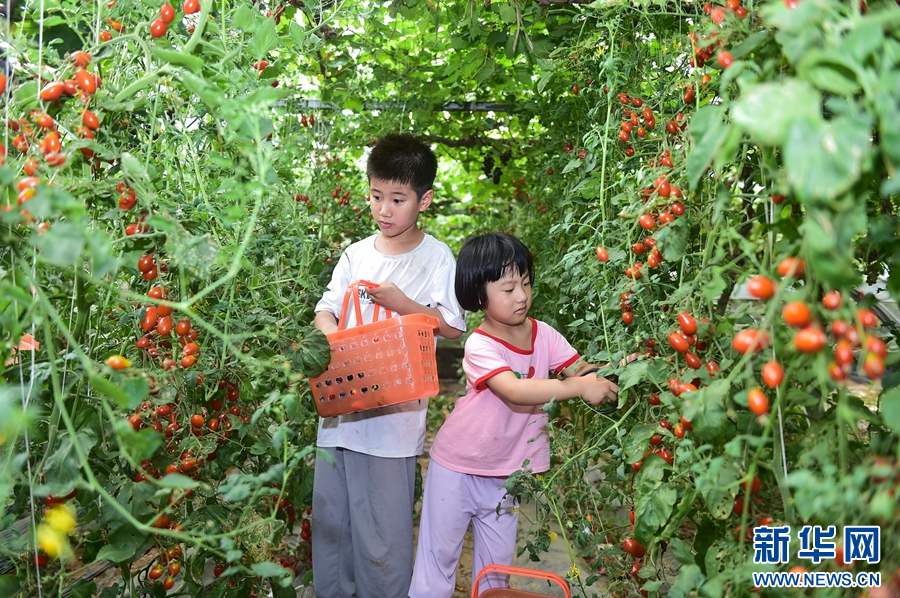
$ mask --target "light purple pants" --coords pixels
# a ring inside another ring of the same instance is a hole
[[[454,592],[456,572],[466,531],[471,522],[473,530],[474,548],[472,575],[473,581],[482,568],[490,564],[511,565],[514,557],[518,520],[518,513],[514,499],[506,494],[503,484],[507,478],[477,476],[455,472],[431,460],[426,477],[416,559],[409,594],[409,598],[450,598]],[[479,590],[508,587],[508,576],[492,574],[484,577],[480,583]]]

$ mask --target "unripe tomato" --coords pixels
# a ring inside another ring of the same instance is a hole
[[[762,377],[765,384],[770,388],[776,388],[781,384],[784,375],[784,371],[781,365],[776,361],[769,361],[762,367]]]
[[[755,297],[762,300],[769,300],[775,293],[775,286],[773,281],[765,276],[759,275],[750,278],[747,282],[747,289],[750,294]]]
[[[755,388],[748,391],[748,408],[754,415],[761,416],[767,414],[769,411],[769,403],[768,399],[761,389]]]

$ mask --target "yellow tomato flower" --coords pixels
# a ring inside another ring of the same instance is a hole
[[[76,526],[75,512],[73,508],[67,504],[64,504],[53,507],[46,512],[44,518],[45,523],[55,530],[61,533],[66,534],[72,531]]]
[[[567,575],[569,579],[576,579],[580,577],[581,573],[579,569],[576,565],[573,564]]]
[[[42,523],[38,527],[36,536],[38,547],[51,558],[57,558],[61,555],[67,554],[70,549],[66,535],[61,532],[56,530],[48,525]]]

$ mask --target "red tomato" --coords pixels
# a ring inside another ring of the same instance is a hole
[[[200,5],[199,0],[186,0],[183,5],[183,12],[186,14],[193,14],[200,11]]]
[[[76,51],[71,54],[70,59],[73,64],[77,67],[84,67],[91,63],[92,57],[89,53],[82,51]]]
[[[769,361],[762,367],[762,378],[766,386],[770,388],[776,388],[781,384],[784,375],[784,371],[781,365],[776,361]]]
[[[709,361],[706,365],[706,369],[710,377],[716,377],[717,374],[720,373],[720,369],[718,365],[715,361]]]
[[[629,538],[624,541],[623,546],[624,551],[630,554],[636,558],[642,558],[645,553],[645,547],[633,538]]]
[[[864,329],[873,328],[877,327],[879,323],[877,316],[870,310],[866,308],[859,308],[856,313],[856,317]]]
[[[748,393],[748,408],[754,415],[761,416],[767,414],[769,411],[769,400],[760,388],[753,388]]]
[[[674,332],[669,335],[668,340],[670,344],[677,352],[682,353],[686,352],[689,348],[689,344],[687,338],[680,332]]]
[[[782,312],[782,316],[786,324],[795,328],[804,328],[808,326],[812,323],[812,315],[808,306],[802,301],[793,301],[785,305]]]
[[[717,6],[712,8],[710,14],[712,20],[717,24],[721,24],[725,19],[726,15],[726,11],[723,7]]]
[[[702,363],[699,357],[697,357],[693,352],[688,351],[684,353],[685,361],[689,367],[696,370],[702,368]]]
[[[769,343],[769,338],[767,333],[754,329],[744,329],[737,333],[733,339],[732,346],[738,353],[743,354],[750,350],[756,352],[766,347]]]
[[[641,227],[647,230],[652,230],[655,226],[655,221],[653,217],[649,214],[642,214],[639,219],[639,223]]]
[[[658,393],[651,393],[651,396],[647,398],[647,402],[651,405],[655,406],[660,404],[661,402]]]
[[[692,431],[692,425],[690,421],[686,420],[684,416],[681,416],[680,421],[681,425],[683,426],[686,431]]]
[[[798,331],[793,338],[793,344],[801,353],[816,353],[825,347],[827,339],[825,335],[820,329],[809,327]]]
[[[120,355],[113,355],[108,358],[105,362],[109,367],[115,370],[121,370],[126,369],[131,366],[130,360]]]
[[[778,273],[783,277],[791,275],[795,278],[802,278],[804,270],[804,261],[801,259],[792,257],[788,257],[780,262],[777,269]]]
[[[765,276],[759,275],[750,278],[747,282],[747,288],[749,293],[756,298],[763,300],[769,300],[775,293],[775,284],[771,279]]]
[[[163,583],[163,588],[167,591],[173,588],[175,584],[175,578],[171,576],[167,576]]]
[[[879,379],[884,375],[885,367],[882,357],[874,353],[870,353],[866,355],[864,362],[864,369],[868,377],[872,379]]]
[[[697,331],[697,323],[693,316],[686,312],[678,313],[677,319],[680,326],[685,335],[694,335]]]
[[[842,303],[842,296],[840,291],[829,291],[831,292],[826,293],[822,300],[822,303],[825,308],[831,311],[835,311],[841,307]]]
[[[884,341],[878,337],[873,335],[871,335],[866,337],[866,349],[881,358],[885,358],[888,352],[887,347]]]
[[[785,198],[786,197],[782,194],[772,194],[771,198],[773,203],[778,204],[780,204],[784,202]]]
[[[750,489],[750,494],[756,494],[760,491],[761,487],[761,481],[758,476],[754,476],[751,482]],[[747,486],[746,481],[741,483],[741,488],[746,491]]]
[[[718,63],[723,69],[727,69],[733,64],[734,60],[730,52],[726,51],[723,51],[718,54],[717,59]]]
[[[166,316],[159,317],[158,321],[157,328],[158,333],[162,336],[167,336],[171,333],[173,326],[173,321],[170,316],[166,315]]]
[[[160,10],[160,18],[166,25],[171,24],[175,17],[175,11],[174,7],[167,3],[162,6]]]
[[[679,423],[674,426],[673,434],[677,437],[676,438],[680,439],[684,438],[685,432],[684,426],[683,425]]]
[[[628,311],[626,311],[622,313],[622,318],[623,322],[627,325],[631,325],[633,322],[633,316],[632,312]]]
[[[168,26],[166,22],[161,19],[155,19],[151,24],[150,29],[150,33],[153,38],[159,38],[163,36],[167,33]]]
[[[41,100],[46,101],[54,101],[60,98],[64,90],[64,84],[59,82],[52,82],[47,85],[41,90],[39,95]]]
[[[152,566],[148,572],[148,577],[154,580],[158,579],[163,576],[164,569],[161,564],[157,564]]]
[[[136,431],[140,430],[142,422],[142,418],[140,414],[133,414],[127,418],[133,429]]]

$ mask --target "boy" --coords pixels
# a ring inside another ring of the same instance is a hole
[[[416,457],[423,452],[427,399],[320,420],[316,446],[334,457],[334,465],[324,458],[317,461],[314,480],[312,519],[313,570],[316,598],[406,598],[412,572],[413,550],[412,518]],[[370,322],[375,303],[400,315],[422,313],[436,316],[441,323],[437,334],[456,339],[465,329],[464,314],[455,297],[455,260],[448,246],[419,230],[416,219],[431,205],[438,160],[432,150],[409,134],[389,134],[378,141],[367,160],[371,214],[380,232],[348,247],[339,260],[323,298],[316,305],[315,327],[327,334],[336,330],[344,292],[351,282],[364,278],[380,284],[377,288],[359,288],[364,322]],[[348,317],[348,326],[357,325],[352,310]]]

